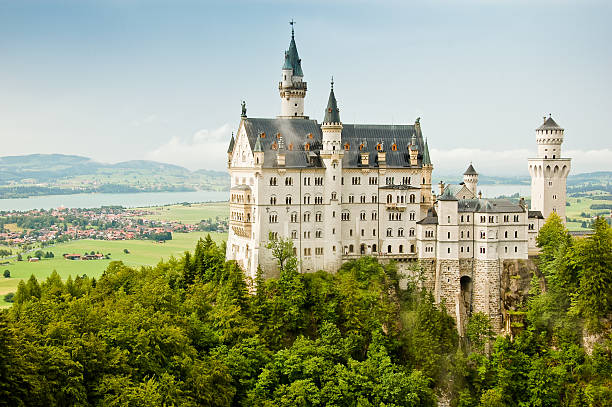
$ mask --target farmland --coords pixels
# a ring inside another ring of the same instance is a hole
[[[0,278],[0,306],[10,306],[3,301],[4,294],[15,291],[20,280],[27,279],[34,274],[39,281],[44,279],[55,270],[64,279],[69,276],[86,275],[92,277],[99,277],[111,261],[121,261],[130,266],[155,265],[162,259],[166,260],[173,256],[177,257],[187,250],[193,250],[198,239],[206,236],[207,232],[193,232],[191,233],[175,233],[172,240],[160,243],[149,240],[134,240],[116,241],[94,240],[74,240],[45,248],[46,251],[52,251],[56,257],[52,259],[43,259],[39,262],[17,261],[11,259],[10,264],[0,266],[0,270],[10,270],[11,278]],[[106,254],[110,253],[110,259],[82,261],[76,260],[66,260],[61,256],[66,253],[74,253],[81,254],[92,251]],[[211,237],[218,242],[224,241],[228,235],[217,233],[210,233]],[[124,249],[128,249],[129,253],[124,253]]]

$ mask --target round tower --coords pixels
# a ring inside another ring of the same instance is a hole
[[[478,174],[471,163],[463,175],[463,181],[465,185],[474,195],[475,198],[477,194]]]
[[[571,167],[571,159],[561,157],[561,147],[564,137],[564,130],[549,116],[548,118],[544,117],[544,123],[536,129],[536,140],[538,147],[537,157],[528,159],[531,181],[531,210],[540,211],[543,217],[547,218],[553,212],[557,213],[565,223],[566,189],[566,180]]]
[[[291,38],[289,48],[285,53],[281,80],[279,83],[279,92],[281,100],[281,113],[279,118],[308,118],[304,114],[304,100],[307,89],[307,83],[303,81],[303,72],[295,41],[294,34],[293,21],[291,21]]]

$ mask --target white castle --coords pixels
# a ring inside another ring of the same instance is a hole
[[[456,317],[460,326],[470,312],[482,311],[489,315],[498,330],[503,325],[500,301],[500,278],[505,262],[528,259],[530,251],[535,249],[535,238],[545,218],[554,211],[564,218],[566,181],[571,161],[560,156],[563,131],[550,117],[537,130],[538,158],[529,159],[529,168],[532,178],[532,211],[522,201],[515,203],[502,199],[483,199],[478,192],[478,175],[471,163],[459,185],[440,185],[438,197],[432,190],[432,164],[427,141],[423,136],[419,118],[411,125],[382,125],[348,124],[341,121],[332,81],[328,104],[321,124],[304,115],[304,100],[307,90],[292,28],[289,49],[286,53],[279,86],[282,113],[276,118],[247,118],[244,102],[239,127],[228,148],[228,168],[231,176],[230,227],[227,245],[227,260],[236,260],[250,277],[254,277],[259,265],[269,277],[277,272],[277,263],[266,246],[270,236],[292,239],[301,272],[327,271],[334,272],[346,261],[370,254],[383,262],[393,260],[404,266],[419,264],[424,272],[425,283]]]

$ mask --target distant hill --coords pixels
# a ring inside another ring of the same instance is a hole
[[[126,161],[113,164],[98,162],[83,156],[56,154],[34,154],[30,155],[0,157],[0,198],[24,197],[38,195],[90,192],[139,192],[162,191],[223,190],[229,189],[229,175],[224,172],[204,170],[192,171],[180,166],[152,161],[140,160]]]
[[[612,171],[599,171],[597,172],[575,174],[570,174],[567,181],[568,185],[594,184],[597,185],[604,184],[612,182]],[[495,176],[488,176],[485,174],[479,174],[479,184],[521,184],[530,185],[532,179],[528,176],[511,176],[507,177]],[[462,176],[452,175],[454,176],[437,176],[433,181],[436,183],[441,180],[447,183],[458,183],[463,181]]]

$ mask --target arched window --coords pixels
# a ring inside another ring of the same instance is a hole
[[[399,245],[399,253],[403,253],[403,245]]]
[[[392,146],[392,151],[397,151],[397,145],[394,143]]]
[[[378,245],[374,244],[372,246],[372,251],[373,253],[377,252],[377,246]]]
[[[354,251],[354,247],[351,243],[349,246],[349,253],[353,253]]]
[[[390,203],[388,204],[392,203],[392,196],[393,195],[389,194],[387,196],[387,203]]]
[[[348,151],[350,149],[350,145],[349,143],[345,143],[344,145],[344,149]]]
[[[387,249],[387,253],[391,253],[392,251],[392,246],[390,245],[388,245]]]
[[[411,194],[410,197],[410,203],[415,203],[416,201],[416,199],[414,194]]]
[[[276,205],[276,198],[274,195],[270,197],[270,205]]]

